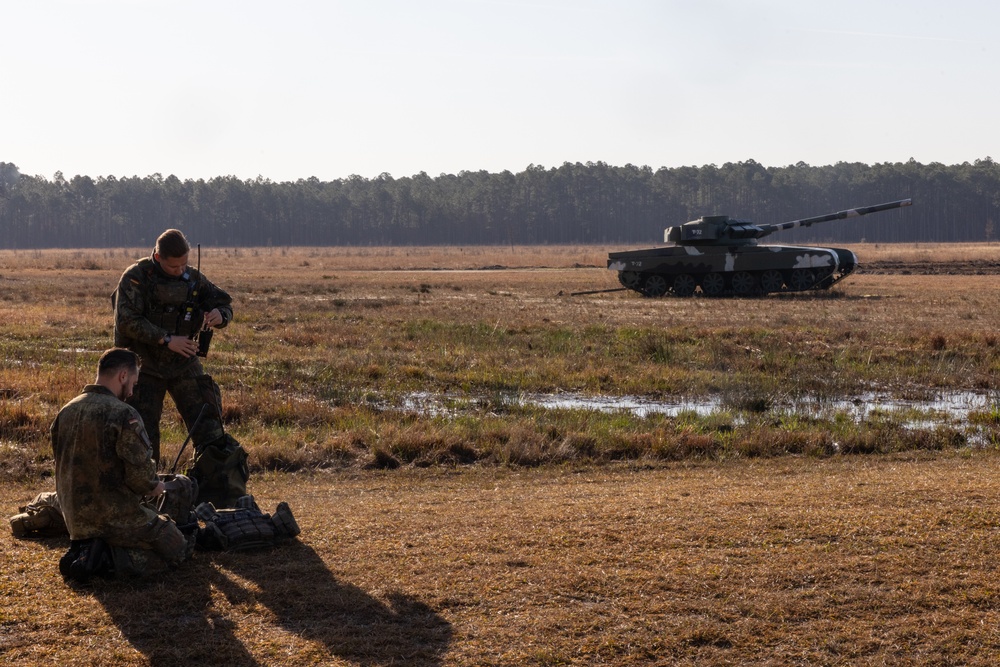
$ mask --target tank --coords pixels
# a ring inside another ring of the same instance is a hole
[[[911,198],[776,224],[757,224],[724,216],[706,216],[665,230],[663,242],[673,244],[655,248],[609,253],[608,269],[617,272],[619,281],[624,287],[650,297],[672,295],[684,297],[693,295],[698,289],[706,296],[738,295],[749,296],[773,293],[828,289],[854,271],[857,265],[857,256],[849,249],[782,245],[759,245],[758,240],[775,232],[910,206]]]

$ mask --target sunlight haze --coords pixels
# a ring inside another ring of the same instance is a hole
[[[364,177],[511,170],[587,161],[669,167],[755,160],[765,165],[904,162],[956,164],[999,155],[996,125],[999,5],[991,2],[898,2],[566,0],[294,1],[270,4],[254,0],[154,3],[131,0],[4,2],[6,61],[0,110],[0,159],[31,175],[145,176],[156,173],[187,179],[229,175],[278,181]]]

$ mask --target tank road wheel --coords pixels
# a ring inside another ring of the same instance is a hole
[[[833,272],[833,268],[823,268],[816,271],[815,278],[815,285],[819,288],[825,289],[832,285],[833,281],[832,278]]]
[[[639,291],[640,289],[640,276],[638,272],[632,271],[620,271],[618,274],[618,278],[621,285],[629,289]]]
[[[709,296],[719,296],[725,291],[725,281],[724,277],[721,273],[713,272],[705,275],[702,279],[701,284],[702,292]]]
[[[806,290],[813,286],[815,282],[815,275],[811,270],[805,269],[794,269],[791,273],[789,285],[793,290],[798,291]]]
[[[757,281],[754,275],[745,271],[740,271],[733,274],[731,281],[732,287],[735,293],[743,296],[753,294],[757,289]]]
[[[763,272],[760,279],[762,289],[764,293],[779,292],[781,291],[783,283],[783,278],[780,272],[774,269],[771,269]]]
[[[693,277],[688,274],[678,274],[673,281],[672,288],[675,295],[681,297],[689,297],[694,294],[697,284]]]
[[[646,278],[644,288],[644,294],[649,297],[661,297],[667,292],[669,285],[665,277],[659,274],[651,274]]]

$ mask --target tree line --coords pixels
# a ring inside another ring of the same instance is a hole
[[[652,169],[647,166],[613,166],[602,162],[568,163],[553,168],[531,165],[519,173],[475,171],[394,178],[386,172],[372,179],[355,176],[329,181],[312,178],[281,182],[260,178],[245,181],[232,176],[193,180],[155,174],[146,177],[34,176],[22,174],[14,163],[0,162],[0,248],[60,248],[149,247],[164,228],[180,228],[195,242],[218,246],[236,246],[628,244],[653,245],[662,242],[663,228],[703,216],[723,214],[760,223],[782,222],[905,198],[915,200],[911,208],[780,233],[781,242],[971,242],[996,240],[1000,215],[1000,165],[989,157],[957,165],[909,162],[868,164],[843,162],[827,166],[794,165],[767,168],[753,160],[715,165]]]

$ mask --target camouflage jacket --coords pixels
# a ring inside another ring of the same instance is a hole
[[[230,295],[214,285],[194,268],[188,267],[184,275],[179,277],[168,276],[152,258],[145,258],[130,267],[123,273],[113,297],[115,307],[114,330],[115,346],[126,347],[140,355],[143,373],[169,379],[183,375],[192,376],[202,373],[199,357],[186,358],[171,351],[159,342],[166,335],[192,336],[200,332],[205,314],[217,308],[225,321],[217,328],[223,328],[231,321],[233,314]]]
[[[155,512],[140,505],[142,496],[149,494],[157,485],[152,449],[141,419],[135,409],[118,399],[111,391],[100,385],[87,385],[82,393],[64,406],[52,424],[50,430],[56,473],[56,490],[71,539],[78,540],[100,536],[112,544],[130,545],[131,537],[142,531],[157,516]]]

